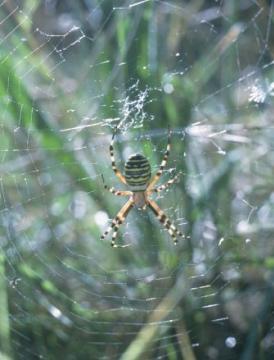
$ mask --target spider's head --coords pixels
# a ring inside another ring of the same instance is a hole
[[[125,176],[127,183],[130,187],[131,190],[136,192],[141,191],[145,191],[146,188],[151,176],[151,168],[149,163],[146,157],[141,154],[132,154],[128,159],[125,164]]]

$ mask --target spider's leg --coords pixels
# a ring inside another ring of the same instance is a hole
[[[167,163],[168,157],[169,157],[170,149],[171,145],[170,144],[171,132],[169,128],[168,137],[168,141],[166,151],[165,151],[163,159],[157,172],[152,178],[148,186],[148,188],[147,190],[149,191],[154,188],[154,186],[160,178]]]
[[[180,174],[177,174],[175,177],[169,180],[164,184],[150,190],[151,192],[155,192],[158,193],[166,189],[176,181],[178,180]]]
[[[113,134],[112,140],[110,144],[109,149],[111,160],[111,162],[112,168],[115,174],[119,179],[122,183],[126,184],[126,180],[124,176],[122,174],[118,169],[116,166],[116,163],[114,153],[114,146],[113,148],[114,140],[114,136]]]
[[[148,205],[154,213],[158,219],[168,231],[172,238],[173,238],[174,244],[177,244],[177,236],[184,237],[184,236],[175,226],[168,218],[158,205],[157,206],[156,202],[150,199],[148,199]]]
[[[113,187],[109,187],[109,186],[105,184],[103,174],[101,174],[103,183],[104,184],[104,188],[108,191],[117,196],[131,196],[132,194],[132,192],[130,191],[117,190]]]
[[[112,247],[118,247],[115,243],[115,241],[119,227],[122,225],[126,218],[126,217],[133,206],[134,205],[134,201],[131,199],[130,198],[120,210],[112,221],[112,222],[111,226],[107,229],[101,237],[101,241],[102,240],[107,236],[109,232],[113,230],[113,234],[111,244]]]

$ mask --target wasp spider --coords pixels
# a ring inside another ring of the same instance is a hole
[[[112,168],[115,174],[123,184],[128,185],[130,191],[117,190],[112,187],[108,187],[104,182],[104,178],[102,177],[105,189],[117,196],[129,196],[129,199],[117,214],[113,220],[111,226],[105,231],[101,237],[102,241],[113,229],[112,239],[111,243],[112,247],[119,247],[115,242],[119,228],[124,222],[129,212],[134,205],[140,209],[145,210],[147,206],[151,209],[158,219],[168,231],[172,238],[173,238],[174,244],[177,244],[177,236],[185,237],[182,233],[176,229],[175,225],[171,222],[165,214],[156,203],[156,202],[148,197],[153,193],[158,193],[167,188],[177,180],[178,176],[168,180],[165,184],[155,187],[156,184],[160,178],[167,163],[167,161],[170,151],[170,136],[171,132],[169,130],[168,142],[166,150],[159,169],[151,179],[151,167],[146,157],[140,154],[131,155],[125,163],[125,176],[120,172],[116,166],[113,144],[114,144],[114,134],[109,149],[112,164]]]

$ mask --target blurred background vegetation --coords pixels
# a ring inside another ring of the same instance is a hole
[[[142,1],[110,0],[5,0],[0,3],[0,245],[0,359],[7,359],[187,359],[274,359],[273,277],[274,261],[273,131],[274,45],[273,0],[213,1],[198,0]],[[111,169],[108,148],[113,131],[118,126],[115,149],[120,169],[130,152],[143,151],[156,171],[166,146],[168,126],[172,129],[172,149],[164,181],[177,172],[182,172],[179,182],[156,200],[186,236],[175,248],[168,234],[149,212],[132,211],[119,233],[118,243],[127,247],[112,249],[109,239],[100,242],[100,236],[125,201],[103,191],[102,173],[110,186],[121,187]]]

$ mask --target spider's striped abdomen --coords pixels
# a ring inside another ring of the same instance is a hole
[[[133,154],[135,155],[131,155],[125,164],[125,175],[126,181],[132,191],[144,191],[146,188],[151,176],[151,168],[147,158],[140,154]]]

